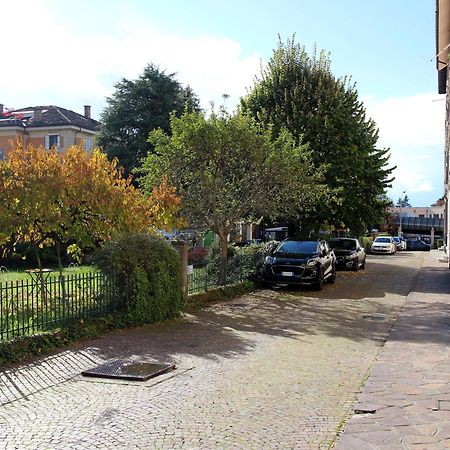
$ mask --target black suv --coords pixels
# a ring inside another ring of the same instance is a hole
[[[332,250],[326,241],[317,241],[286,239],[278,245],[272,253],[265,258],[262,274],[264,282],[269,285],[297,285],[306,284],[311,285],[321,291],[325,280],[334,284],[336,277],[336,258]]]
[[[336,256],[337,264],[337,268],[348,269],[356,271],[360,268],[364,269],[365,267],[366,255],[358,240],[354,238],[335,238],[330,239],[329,244],[332,248]]]

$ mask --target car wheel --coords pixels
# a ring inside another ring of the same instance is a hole
[[[324,273],[323,268],[320,268],[318,278],[314,286],[316,290],[320,291],[323,289],[324,279]]]
[[[359,262],[358,258],[356,258],[352,267],[352,270],[356,272],[359,270]]]
[[[327,281],[331,284],[335,283],[336,279],[336,267],[334,264],[332,267],[332,271],[330,276]]]

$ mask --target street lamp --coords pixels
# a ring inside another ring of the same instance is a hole
[[[398,236],[401,237],[402,237],[402,217],[401,212],[402,214],[402,207],[403,201],[404,199],[406,195],[406,191],[403,191],[399,199],[399,208],[400,206],[399,215],[399,221]],[[402,199],[403,196],[403,200]]]

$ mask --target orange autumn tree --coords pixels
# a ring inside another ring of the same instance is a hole
[[[123,232],[131,232],[154,231],[160,228],[170,228],[178,225],[177,213],[180,205],[180,200],[175,191],[164,179],[151,195],[146,197],[132,185],[132,178],[123,178],[122,170],[117,167],[117,160],[109,161],[106,155],[98,149],[89,154],[78,146],[72,146],[64,152],[59,152],[55,149],[47,150],[42,147],[25,146],[18,140],[15,147],[0,164],[0,204],[3,205],[0,216],[0,244],[23,242],[29,243],[35,250],[39,267],[42,267],[39,255],[39,249],[46,245],[55,245],[57,249],[59,264],[62,271],[60,248],[64,245],[75,244],[80,248],[95,247],[110,239],[113,234]]]

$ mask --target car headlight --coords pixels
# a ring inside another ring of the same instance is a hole
[[[274,258],[271,256],[266,256],[265,259],[265,264],[272,264],[274,262]]]
[[[306,265],[309,267],[314,267],[316,265],[317,261],[316,259],[310,259],[308,260]]]

